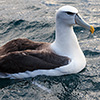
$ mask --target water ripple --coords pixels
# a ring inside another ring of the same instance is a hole
[[[68,0],[70,1],[62,0],[48,0],[50,1],[44,0],[1,0],[0,3],[0,45],[2,45],[8,41],[9,41],[15,38],[27,38],[36,41],[50,42],[54,41],[55,37],[55,13],[58,8],[64,5],[71,5],[76,7],[83,18],[86,22],[94,26],[95,26],[95,32],[93,36],[89,36],[90,34],[89,30],[83,28],[75,25],[74,29],[79,41],[81,47],[86,57],[87,63],[87,65],[85,69],[79,73],[71,75],[62,76],[56,77],[38,76],[34,78],[30,78],[23,80],[18,80],[0,79],[0,100],[33,100],[31,99],[38,100],[100,100],[100,87],[99,89],[100,81],[100,17],[100,1],[98,0]],[[32,84],[32,80],[38,82],[38,87],[34,84]],[[50,89],[51,93],[49,93],[44,89]],[[43,86],[42,88],[40,87]]]
[[[94,52],[90,50],[87,50],[83,51],[86,57],[96,57],[100,56],[100,52]]]

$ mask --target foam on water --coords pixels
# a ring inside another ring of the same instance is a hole
[[[51,90],[47,88],[42,85],[41,85],[35,81],[34,81],[31,83],[37,86],[43,90],[49,93],[53,92]]]

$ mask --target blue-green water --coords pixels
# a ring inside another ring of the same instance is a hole
[[[77,26],[74,27],[74,29],[78,38],[81,47],[86,57],[87,63],[87,65],[85,69],[81,72],[77,74],[63,76],[55,77],[42,76],[38,76],[34,78],[30,78],[22,80],[20,80],[0,79],[0,100],[53,100],[100,100],[100,44],[100,26],[99,28],[100,22],[100,1],[98,0],[47,0],[0,0],[0,45],[2,45],[8,41],[9,41],[15,38],[27,38],[36,41],[52,42],[54,40],[55,36],[55,13],[58,8],[64,5],[71,5],[76,7],[81,15],[86,21],[87,22],[92,25],[95,26],[95,32],[94,36],[89,36],[89,31],[81,27]],[[32,84],[33,81],[38,83],[40,85],[34,84]]]

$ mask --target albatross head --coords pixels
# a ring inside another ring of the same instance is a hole
[[[64,6],[60,8],[59,8],[56,14],[56,19],[60,21],[58,22],[62,21],[60,22],[64,24],[67,26],[70,26],[68,27],[75,25],[73,24],[77,24],[85,28],[89,29],[92,34],[94,33],[94,29],[93,26],[88,25],[83,19],[79,16],[78,11],[75,7],[69,6]]]
[[[77,54],[77,53],[82,52],[79,45],[78,41],[73,29],[73,25],[77,24],[85,28],[89,29],[92,34],[94,31],[94,30],[93,26],[92,26],[88,24],[79,16],[78,11],[75,7],[70,6],[66,5],[68,6],[64,6],[58,9],[56,13],[56,35],[55,40],[51,45],[51,49],[56,53],[60,55],[64,56],[66,55],[70,57],[71,56],[72,58],[73,54],[76,58]],[[81,53],[80,53],[80,54],[84,55]]]

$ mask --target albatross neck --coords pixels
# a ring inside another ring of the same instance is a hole
[[[56,36],[55,40],[51,45],[51,46],[56,53],[63,56],[70,56],[68,57],[72,56],[70,55],[75,56],[75,54],[81,52],[82,54],[82,52],[79,45],[77,38],[73,30],[73,26],[65,25],[64,22],[62,22],[56,21]]]

